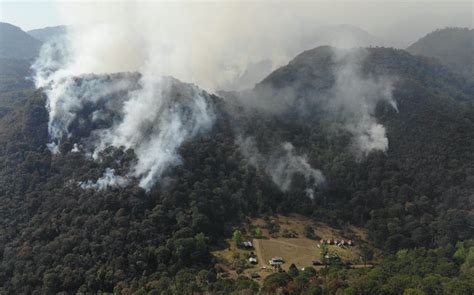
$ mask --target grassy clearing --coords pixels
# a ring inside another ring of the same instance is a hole
[[[360,249],[359,244],[366,243],[367,235],[363,229],[353,226],[349,226],[343,230],[333,228],[321,222],[316,223],[301,215],[295,215],[285,216],[279,215],[264,219],[262,218],[249,219],[242,229],[243,235],[243,241],[253,241],[254,249],[248,250],[237,247],[233,241],[227,241],[227,248],[212,252],[230,277],[237,277],[239,273],[249,276],[253,273],[258,273],[262,279],[272,272],[272,268],[269,264],[269,260],[274,257],[283,257],[285,262],[282,266],[283,270],[288,270],[289,266],[294,263],[299,268],[311,266],[313,260],[321,260],[321,250],[318,246],[320,239],[352,239],[356,244],[352,247],[341,247],[330,245],[328,248],[330,253],[337,253],[343,262],[360,263]],[[252,252],[258,257],[258,265],[251,265],[248,261],[248,257]],[[308,227],[311,227],[313,233],[312,238],[307,238]],[[261,233],[257,238],[255,233],[258,228]]]

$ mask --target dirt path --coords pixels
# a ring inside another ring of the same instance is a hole
[[[263,260],[263,257],[261,251],[260,243],[259,239],[253,239],[253,244],[256,251],[255,250],[257,257],[258,262],[257,260],[259,266],[266,266],[266,265]]]

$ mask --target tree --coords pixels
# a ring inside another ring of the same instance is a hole
[[[256,237],[258,238],[262,237],[262,232],[260,228],[258,227],[257,227],[254,232]]]
[[[234,242],[235,242],[237,246],[241,245],[242,241],[242,236],[240,231],[239,230],[235,230],[233,233],[233,237],[232,238]]]
[[[314,238],[314,232],[313,228],[309,225],[305,225],[304,228],[304,234],[307,238],[312,239]]]
[[[365,264],[373,259],[373,251],[365,246],[361,248],[360,256],[363,263]]]
[[[43,287],[46,294],[55,293],[59,290],[59,286],[60,282],[58,275],[55,273],[46,273],[43,278]]]
[[[329,252],[327,244],[322,244],[320,250],[320,258],[321,260],[325,265],[328,264],[328,260],[327,256]]]
[[[294,263],[292,263],[289,268],[288,273],[292,278],[293,276],[293,278],[298,276],[299,275],[299,271],[297,267],[296,267]]]
[[[413,288],[408,288],[403,291],[403,295],[419,295],[432,294],[436,294],[434,293],[426,293],[421,290]]]
[[[467,267],[474,267],[474,246],[473,246],[471,247],[470,247],[466,257],[465,259],[465,263],[469,266]]]
[[[275,293],[276,289],[279,287],[283,287],[287,285],[293,279],[287,273],[283,272],[278,272],[270,275],[266,277],[263,283],[264,292],[265,291]]]
[[[443,292],[441,277],[440,275],[430,274],[423,278],[422,281],[422,287],[423,291],[427,294],[442,294]]]

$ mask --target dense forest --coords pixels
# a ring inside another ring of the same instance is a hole
[[[472,79],[474,72],[474,30],[467,28],[459,28],[454,27],[450,28],[440,29],[430,33],[414,43],[407,48],[407,51],[413,54],[435,58],[441,61],[452,70],[468,78]]]
[[[141,294],[191,294],[196,293],[229,294],[277,293],[286,294],[472,294],[474,290],[474,217],[472,212],[474,184],[474,84],[434,60],[413,56],[406,51],[383,48],[368,48],[361,64],[363,76],[397,76],[393,92],[397,111],[386,102],[377,104],[375,116],[386,127],[389,146],[388,151],[373,151],[361,159],[352,154],[350,134],[333,128],[328,118],[318,114],[320,102],[304,100],[308,93],[324,93],[334,82],[331,47],[320,47],[302,53],[287,65],[274,72],[249,92],[223,94],[224,98],[211,96],[218,114],[212,130],[180,146],[182,163],[166,172],[165,185],[158,185],[148,192],[136,185],[98,190],[81,188],[77,182],[99,178],[107,167],[123,172],[137,159],[133,150],[110,148],[103,151],[103,160],[98,162],[71,151],[74,141],[91,130],[77,130],[74,138],[65,138],[60,147],[61,153],[52,155],[48,149],[48,114],[42,89],[33,91],[30,84],[19,81],[15,84],[2,77],[1,107],[6,106],[0,119],[0,271],[1,293],[10,294],[98,293]],[[381,254],[376,257],[367,256],[376,263],[373,269],[351,269],[336,263],[319,270],[309,267],[302,271],[295,268],[268,276],[261,285],[248,277],[222,278],[210,250],[233,233],[247,216],[266,216],[296,212],[339,228],[352,224],[365,227],[374,246]],[[291,142],[298,153],[306,154],[311,165],[320,169],[326,179],[324,185],[318,186],[312,199],[307,196],[305,178],[295,173],[291,186],[283,192],[265,171],[251,164],[242,152],[237,137],[242,134],[253,137],[262,154],[283,142]],[[295,108],[287,108],[281,112],[267,112],[239,104],[237,98],[243,95],[281,105],[279,93],[287,93],[292,90]],[[22,98],[21,103],[8,103],[12,96]]]

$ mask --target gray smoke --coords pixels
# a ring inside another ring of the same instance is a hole
[[[361,159],[366,156],[372,151],[386,151],[388,147],[388,140],[384,126],[377,121],[375,111],[378,104],[382,102],[388,103],[394,110],[398,111],[396,103],[392,96],[393,86],[396,77],[363,73],[362,68],[369,54],[366,49],[340,49],[331,47],[322,47],[317,49],[314,55],[304,53],[295,59],[285,71],[280,71],[276,77],[272,77],[260,84],[255,89],[234,93],[222,93],[228,102],[240,106],[249,111],[256,110],[268,114],[282,117],[296,113],[301,120],[317,118],[331,124],[337,130],[348,132],[352,137],[351,149],[357,159]]]
[[[352,139],[354,151],[357,157],[362,157],[374,150],[386,151],[388,148],[388,140],[386,136],[385,127],[376,121],[375,114],[375,110],[378,103],[384,101],[390,104],[394,109],[398,111],[396,103],[392,97],[393,83],[394,78],[388,77],[381,77],[363,76],[361,66],[366,58],[367,52],[362,49],[349,51],[340,49],[334,49],[334,60],[335,64],[333,70],[335,78],[334,86],[330,90],[323,106],[328,113],[332,115],[337,123],[341,124],[343,128],[352,134]]]
[[[263,4],[254,4],[268,9],[259,10],[237,3],[216,4],[211,11],[207,5],[186,5],[182,3],[116,3],[109,5],[88,4],[75,9],[66,9],[63,14],[72,24],[66,37],[44,44],[39,58],[34,65],[36,87],[42,87],[48,97],[50,148],[53,153],[58,153],[58,146],[64,138],[74,138],[72,127],[78,120],[80,125],[83,114],[88,106],[96,104],[97,108],[90,116],[99,126],[81,146],[97,160],[107,147],[133,149],[138,160],[125,177],[139,179],[140,186],[148,190],[161,178],[168,168],[180,163],[178,150],[182,143],[210,129],[215,119],[210,96],[191,84],[176,88],[177,82],[162,75],[171,75],[187,82],[192,82],[211,90],[227,87],[240,89],[250,86],[268,70],[285,63],[300,51],[319,44],[317,40],[346,47],[360,44],[343,34],[317,37],[312,10],[297,8],[299,18],[294,18],[295,12],[283,13],[286,6],[267,7]],[[357,154],[364,155],[373,149],[386,150],[388,145],[384,127],[376,122],[374,112],[376,103],[381,100],[391,101],[389,81],[361,76],[358,63],[353,63],[351,58],[340,57],[336,63],[342,66],[335,68],[335,84],[324,108],[342,127],[353,135],[353,142]],[[266,169],[275,182],[280,182],[283,190],[287,189],[291,175],[297,172],[318,184],[323,179],[319,171],[310,167],[304,157],[295,155],[292,147],[284,144],[282,155],[270,161],[276,166]],[[292,106],[298,95],[293,89],[284,89],[272,100],[249,100],[259,108],[282,111]],[[137,78],[121,75],[109,79],[108,73],[135,71],[142,73]],[[363,42],[371,44],[379,42],[370,38]]]
[[[323,13],[322,9],[333,11],[328,4],[306,2],[302,3],[274,3],[270,5],[264,1],[222,1],[214,2],[152,1],[99,3],[94,1],[83,3],[58,3],[59,11],[66,22],[72,25],[68,36],[71,41],[70,49],[81,63],[75,64],[78,69],[88,69],[88,73],[139,71],[149,63],[150,52],[154,53],[155,73],[170,75],[184,81],[194,83],[209,91],[222,90],[240,90],[252,87],[273,70],[283,65],[300,52],[322,45],[331,45],[339,47],[376,46],[384,45],[385,41],[359,28],[348,25],[334,25],[334,20]]]
[[[99,131],[98,136],[100,140],[95,155],[101,150],[111,146],[133,149],[137,155],[138,161],[129,174],[140,179],[140,186],[149,190],[162,175],[166,168],[179,164],[178,149],[184,141],[192,138],[200,132],[205,132],[212,126],[214,115],[209,98],[205,92],[192,85],[175,90],[176,81],[168,78],[149,76],[145,75],[141,81],[143,88],[131,93],[124,105],[124,119],[109,129]],[[175,100],[179,94],[179,100]]]
[[[101,178],[97,179],[96,181],[90,180],[83,182],[79,182],[79,186],[84,189],[104,190],[109,187],[124,187],[130,184],[130,180],[125,177],[115,175],[115,169],[106,168],[106,170]]]
[[[306,189],[307,195],[311,198],[313,198],[314,189],[326,181],[321,171],[312,167],[308,162],[306,155],[297,155],[292,144],[288,142],[283,143],[268,155],[262,154],[259,151],[254,137],[245,137],[239,136],[236,141],[242,153],[247,159],[250,164],[263,171],[269,175],[274,183],[284,192],[288,191],[291,187],[292,181],[295,174],[303,175],[308,186]]]
[[[64,138],[70,138],[72,134],[71,127],[73,122],[83,120],[82,116],[86,106],[91,104],[96,109],[91,115],[91,122],[109,120],[109,124],[93,131],[87,141],[91,147],[89,152],[95,160],[100,160],[101,151],[111,146],[119,148],[133,149],[137,157],[137,161],[126,176],[139,179],[139,185],[147,191],[160,179],[166,169],[180,163],[180,158],[177,151],[183,142],[192,138],[201,132],[206,132],[213,125],[214,115],[209,95],[195,86],[182,83],[170,77],[163,77],[154,73],[154,63],[150,56],[150,64],[143,68],[141,76],[134,74],[96,75],[87,74],[88,66],[80,63],[82,59],[75,55],[71,44],[65,39],[58,43],[49,43],[44,46],[38,59],[33,67],[36,72],[35,82],[37,87],[42,87],[47,96],[47,107],[49,111],[49,133],[52,141],[48,146],[53,153],[58,153],[58,146]],[[104,176],[95,182],[91,180],[80,185],[84,188],[95,188],[99,189],[115,185],[122,186],[129,183],[124,177],[114,175],[113,170],[106,170]],[[75,144],[74,152],[78,150]]]

